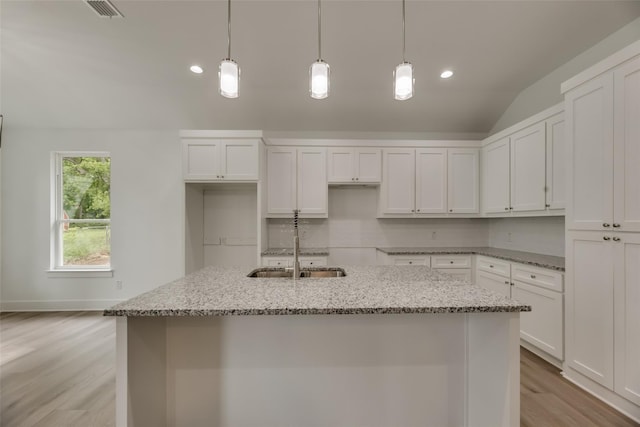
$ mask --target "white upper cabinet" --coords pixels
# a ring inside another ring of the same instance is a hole
[[[297,148],[293,147],[269,147],[267,151],[267,216],[275,217],[292,216],[294,208],[300,210],[301,216],[314,217],[326,217],[328,213],[328,199],[327,176],[326,148],[320,147]]]
[[[513,134],[510,138],[510,203],[509,209],[515,212],[523,211],[545,210],[545,181],[546,177],[545,168],[545,155],[546,147],[545,122],[541,122]]]
[[[381,150],[376,148],[328,148],[328,182],[331,184],[356,184],[360,183],[375,184],[380,183],[381,179]]]
[[[484,162],[483,166],[484,172],[483,188],[484,210],[487,213],[500,213],[509,212],[510,204],[510,149],[509,138],[507,137],[483,147],[483,156]]]
[[[447,213],[447,149],[416,149],[416,174],[415,178],[416,182],[415,207],[417,213]]]
[[[381,210],[383,214],[410,214],[415,212],[415,149],[383,149],[383,179],[381,189]]]
[[[482,183],[483,213],[493,216],[511,216],[562,215],[565,204],[565,164],[564,119],[560,104],[544,111],[492,137],[482,150],[483,162],[483,179]]]
[[[566,146],[565,141],[565,136],[564,113],[560,113],[547,120],[546,133],[546,199],[546,207],[550,209],[565,209],[566,180],[565,159]]]
[[[640,231],[640,58],[636,58],[617,69],[614,73],[614,103],[613,108],[615,112],[613,136],[614,140],[614,164],[613,168],[614,214],[612,226],[624,231]]]
[[[470,149],[461,148],[457,149],[448,149],[447,197],[448,213],[467,213],[474,214],[479,213],[479,150],[475,149]]]
[[[416,217],[431,215],[446,216],[450,214],[470,214],[475,217],[479,210],[479,150],[474,148],[449,149],[445,148],[421,148],[417,149],[383,149],[383,176],[380,200],[380,214],[390,216],[406,214]]]
[[[568,175],[567,191],[571,195],[567,210],[566,225],[568,229],[585,230],[601,230],[611,228],[613,221],[613,75],[607,74],[586,83],[567,93],[565,99],[565,115],[570,156],[567,163]]]
[[[259,174],[259,141],[254,139],[209,139],[199,138],[197,139],[186,139],[182,141],[183,152],[182,156],[183,162],[183,177],[185,181],[257,181]]]

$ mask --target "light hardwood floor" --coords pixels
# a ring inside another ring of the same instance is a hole
[[[95,312],[58,313],[0,313],[0,427],[91,427],[114,426],[115,408],[115,320]],[[526,350],[521,350],[521,427],[625,427],[640,426],[563,379],[558,370]]]

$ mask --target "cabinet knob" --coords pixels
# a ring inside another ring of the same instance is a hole
[[[603,223],[603,225],[602,223],[603,227],[607,228],[611,226],[610,225],[609,223]]]
[[[450,264],[454,264],[454,261],[450,261]]]
[[[508,211],[510,209],[507,207],[505,207],[505,211]]]
[[[545,204],[546,209],[547,208],[550,208],[551,205],[549,204]]]
[[[611,240],[611,238],[607,236],[605,236],[604,235],[603,240],[607,241]]]
[[[503,282],[508,285],[511,283],[508,281]]]
[[[412,209],[411,212],[415,212],[416,211]]]
[[[411,261],[409,261],[410,266],[413,262]]]
[[[355,180],[358,181],[360,179],[356,177]]]
[[[530,275],[531,280],[532,279],[535,279],[536,277],[536,275],[532,275],[534,274]]]
[[[617,237],[613,237],[613,241],[617,242],[621,241],[621,238]]]
[[[420,212],[420,209],[417,209],[417,212]]]
[[[620,228],[621,226],[620,224],[616,223],[614,223],[613,226],[615,228]]]
[[[453,209],[450,209],[449,212],[453,212]]]
[[[509,284],[512,286],[516,285],[512,282]]]
[[[352,177],[352,181],[355,181],[355,178]]]
[[[494,265],[489,265],[490,268],[494,268]]]
[[[510,210],[513,210],[513,207],[509,207]]]
[[[220,177],[220,175],[218,175],[215,177],[219,179]]]

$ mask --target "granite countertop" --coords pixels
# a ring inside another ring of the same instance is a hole
[[[423,266],[343,266],[348,276],[339,278],[307,278],[295,280],[283,278],[248,278],[249,269],[226,267],[208,267],[175,281],[121,303],[103,311],[106,316],[193,316],[335,314],[429,313],[530,312],[531,307],[505,297],[495,292],[454,279],[450,276]]]
[[[390,248],[376,248],[389,255],[417,255],[422,254],[426,255],[447,254],[478,254],[534,266],[560,271],[565,271],[565,258],[520,251],[488,247],[425,247],[421,248],[415,247],[411,248],[405,247],[394,247]]]
[[[293,256],[293,248],[269,248],[261,253],[262,256]],[[329,256],[329,248],[300,248],[300,256]]]

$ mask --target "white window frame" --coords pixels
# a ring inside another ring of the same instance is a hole
[[[109,265],[102,266],[86,265],[75,265],[71,266],[63,264],[63,246],[62,235],[60,231],[63,223],[97,222],[111,224],[111,219],[103,220],[78,220],[64,219],[63,206],[63,190],[62,183],[63,159],[71,157],[107,157],[111,159],[111,153],[102,151],[62,151],[51,153],[51,206],[50,225],[51,241],[50,256],[50,265],[49,274],[58,277],[75,277],[79,272],[86,277],[112,277],[113,271],[111,261]]]

